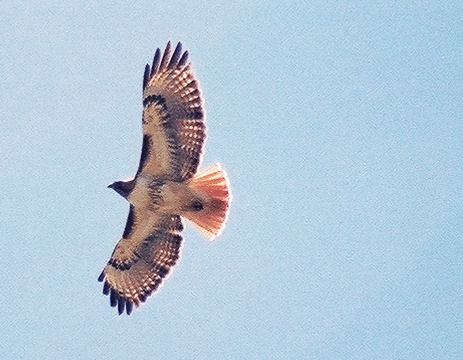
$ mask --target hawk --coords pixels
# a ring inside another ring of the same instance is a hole
[[[103,293],[110,296],[110,305],[117,308],[119,314],[132,312],[133,304],[137,307],[156,291],[179,259],[182,242],[183,218],[190,220],[211,240],[222,231],[227,218],[231,195],[227,175],[218,163],[205,170],[198,172],[206,136],[205,115],[200,89],[188,60],[188,51],[183,52],[180,41],[173,52],[169,41],[162,55],[159,47],[155,53],[152,66],[146,65],[143,78],[143,114],[142,118],[143,138],[141,157],[135,177],[128,181],[117,181],[108,186],[125,198],[130,204],[129,214],[122,236],[98,279],[103,284]]]

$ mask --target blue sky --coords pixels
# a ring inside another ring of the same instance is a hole
[[[338,2],[331,1],[207,2],[203,1],[139,2],[133,6],[104,1],[84,5],[69,1],[16,2],[1,1],[0,110],[1,114],[0,159],[0,226],[2,247],[0,357],[22,359],[134,359],[461,359],[463,353],[462,246],[463,225],[462,10],[461,2]],[[159,292],[129,317],[115,314],[96,279],[123,231],[128,210],[128,203],[105,185],[135,174],[141,149],[141,84],[144,65],[167,40],[181,41],[189,51],[206,100],[208,135],[203,167],[220,160],[229,173],[234,196],[228,225],[222,236],[212,243],[187,226],[181,262]]]

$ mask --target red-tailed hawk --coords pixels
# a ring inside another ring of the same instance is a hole
[[[179,42],[172,54],[170,41],[163,54],[157,48],[151,68],[146,64],[143,80],[143,142],[140,163],[134,179],[127,181],[117,181],[109,186],[130,202],[130,209],[124,232],[98,280],[104,282],[103,293],[110,296],[110,305],[118,308],[118,313],[132,313],[133,305],[138,306],[156,290],[178,260],[182,241],[180,233],[183,229],[182,217],[192,221],[210,240],[218,235],[224,227],[231,197],[227,177],[219,164],[197,173],[206,135],[204,109],[198,83],[187,60],[188,52],[183,52]]]

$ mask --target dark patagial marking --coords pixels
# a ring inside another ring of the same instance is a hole
[[[199,211],[203,210],[204,207],[201,201],[197,199],[196,199],[192,201],[191,206],[194,211]]]
[[[137,174],[141,172],[145,165],[151,150],[152,145],[151,136],[148,135],[144,135],[143,140],[142,150],[139,165],[139,167],[137,171]]]
[[[169,116],[165,117],[163,122],[164,132],[166,136],[166,140],[171,156],[170,164],[172,171],[172,175],[175,176],[174,181],[182,181],[181,174],[180,175],[181,167],[181,158],[180,160],[181,155],[179,145],[178,147],[179,141],[177,131],[174,125],[169,120]]]
[[[130,205],[129,215],[128,216],[125,228],[123,234],[123,238],[128,238],[131,233],[133,229],[134,223],[134,209],[133,205]]]

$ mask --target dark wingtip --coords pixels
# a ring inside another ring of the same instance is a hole
[[[171,43],[169,40],[164,51],[164,54],[163,54],[160,66],[160,69],[164,69],[167,67],[171,52]]]
[[[179,41],[176,47],[169,63],[168,68],[171,69],[177,66],[180,56],[182,49],[182,45]]]
[[[182,52],[182,43],[178,42],[175,49],[171,57],[171,41],[168,41],[165,49],[161,57],[161,50],[157,48],[154,55],[153,60],[151,68],[148,63],[145,67],[145,70],[143,78],[143,91],[148,84],[150,79],[159,71],[163,69],[171,69],[177,66],[184,66],[186,63],[189,55],[188,51]],[[180,57],[181,53],[183,55]]]
[[[119,297],[118,304],[118,312],[120,316],[124,311],[125,307],[125,303],[126,301],[124,297]]]
[[[150,75],[150,68],[149,64],[146,64],[143,79],[143,90],[145,89],[149,81]]]
[[[118,292],[113,289],[111,289],[110,299],[110,303],[111,307],[115,307],[117,305],[119,297]]]
[[[178,63],[178,66],[184,66],[187,62],[189,54],[188,51],[185,51],[182,56]]]
[[[131,300],[127,299],[126,302],[126,311],[127,315],[130,315],[133,309],[133,302]]]
[[[160,274],[161,278],[164,278],[169,273],[169,269],[167,267],[160,265],[158,267],[159,276]],[[156,285],[155,289],[157,287]]]
[[[99,276],[97,280],[100,282],[102,282],[104,279],[105,276],[104,269]]]
[[[157,73],[161,58],[161,52],[159,48],[157,48],[154,55],[152,64],[150,77]]]
[[[108,282],[106,280],[103,287],[103,293],[104,295],[108,295],[110,290],[110,286]]]

